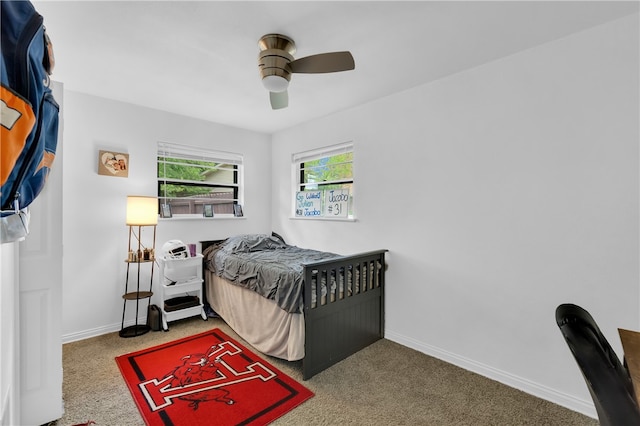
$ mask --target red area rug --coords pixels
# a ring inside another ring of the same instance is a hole
[[[312,392],[235,341],[218,329],[213,330],[136,352],[116,357],[116,361],[146,424],[154,426],[211,425],[266,425],[313,396]]]

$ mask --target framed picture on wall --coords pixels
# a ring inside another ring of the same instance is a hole
[[[234,204],[234,216],[237,217],[241,217],[243,216],[243,212],[242,207],[240,204]]]
[[[212,204],[204,204],[203,207],[203,216],[206,217],[214,217],[214,213],[213,206]]]
[[[161,206],[160,216],[163,218],[171,218],[172,216],[171,208],[170,204],[166,203],[162,203]]]
[[[110,151],[106,151],[100,150],[98,154],[98,174],[106,176],[128,177],[129,163],[129,154]]]

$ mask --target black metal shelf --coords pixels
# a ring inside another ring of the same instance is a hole
[[[148,259],[142,259],[138,258],[134,260],[125,259],[127,266],[125,287],[125,291],[122,297],[124,301],[123,307],[121,327],[119,335],[126,338],[139,336],[149,332],[151,328],[148,324],[139,324],[140,304],[140,300],[147,300],[147,312],[150,303],[150,299],[153,294],[152,290],[154,267],[156,225],[148,225],[153,227],[153,242],[152,251],[153,255]],[[136,253],[142,253],[142,236],[141,234],[143,225],[134,226],[130,224],[129,229],[129,244],[128,251],[132,254],[132,236],[137,240],[137,248]],[[151,268],[148,291],[140,291],[140,274],[141,264],[151,263]],[[127,302],[135,301],[135,324],[125,327],[125,315],[127,306]],[[136,265],[137,278],[135,291],[130,291],[129,287],[130,283],[130,271],[132,265]],[[138,227],[138,235],[135,237],[134,227]]]

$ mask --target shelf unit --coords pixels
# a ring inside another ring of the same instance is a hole
[[[126,273],[125,292],[122,296],[124,301],[123,307],[121,329],[119,333],[120,337],[134,337],[142,335],[150,331],[150,326],[147,324],[139,324],[140,304],[140,300],[147,299],[148,302],[147,307],[153,294],[152,289],[153,281],[155,244],[156,228],[153,224],[153,239],[152,247],[148,252],[148,258],[144,258],[143,246],[141,241],[143,225],[137,226],[138,230],[137,236],[135,235],[134,226],[129,226],[129,244],[128,246],[129,258],[125,259],[126,265]],[[141,291],[141,265],[150,263],[151,267],[148,291]],[[135,301],[135,324],[125,327],[125,315],[127,306],[127,302]],[[130,291],[130,275],[132,264],[136,266],[137,277],[135,291]],[[135,244],[134,239],[137,240],[137,249]],[[135,252],[135,258],[131,255]]]
[[[164,331],[168,331],[168,322],[199,315],[205,320],[209,319],[204,311],[202,282],[203,284],[202,271],[203,254],[196,254],[195,256],[184,258],[175,259],[165,258],[158,259],[160,270],[161,287],[160,290],[160,308],[162,315],[162,326]],[[174,310],[166,311],[165,301],[182,296],[197,296],[198,300],[197,305]]]

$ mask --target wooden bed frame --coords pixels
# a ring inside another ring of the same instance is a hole
[[[384,337],[384,315],[385,253],[389,250],[377,250],[308,264],[304,266],[303,276],[304,280],[304,291],[305,355],[302,361],[303,381],[311,377]],[[314,275],[319,282],[322,277],[328,282],[345,271],[360,271],[351,275],[352,285],[357,291],[345,292],[341,294],[331,293],[322,298],[320,286],[313,286],[312,282]],[[217,241],[200,241],[203,253],[208,246],[221,242]],[[315,300],[319,303],[312,304],[312,286],[317,293]]]

